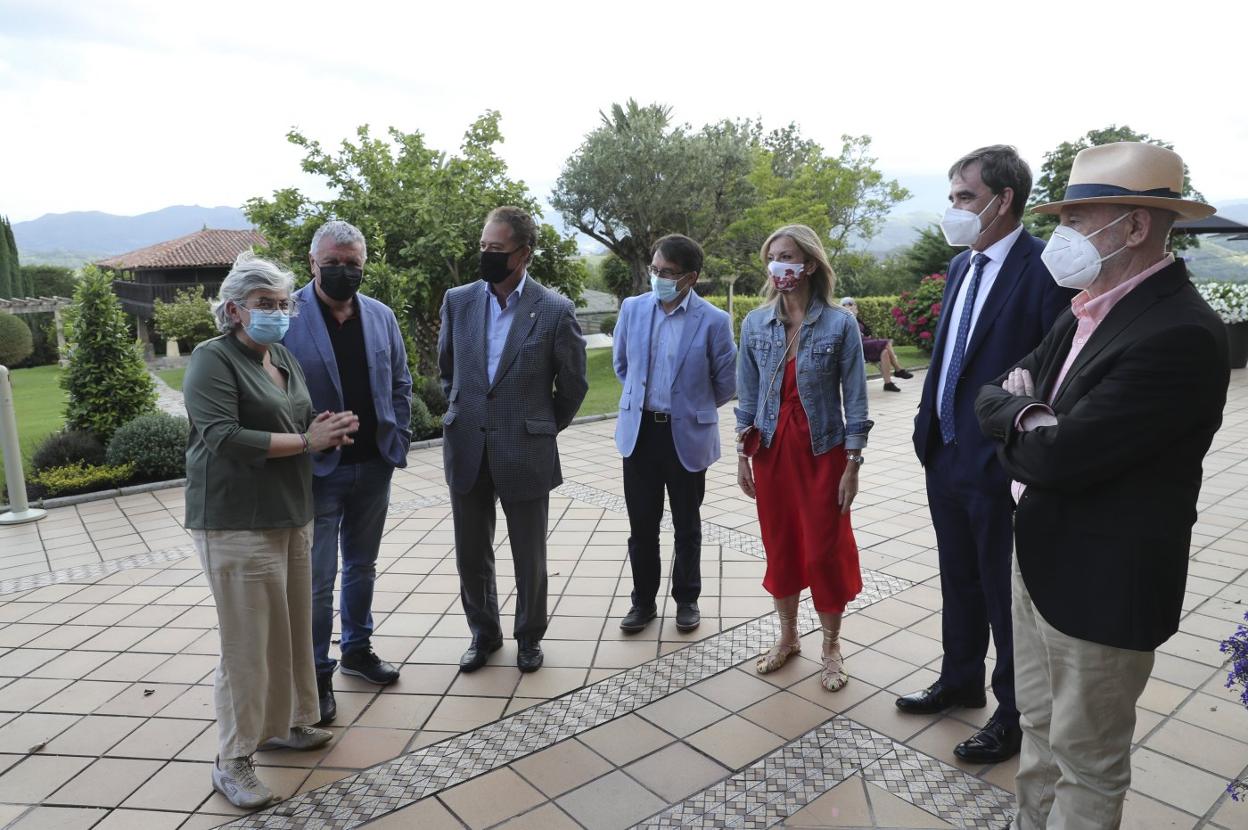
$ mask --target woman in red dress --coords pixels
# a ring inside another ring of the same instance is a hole
[[[833,300],[834,276],[817,233],[804,225],[789,225],[774,232],[763,245],[761,254],[771,277],[764,293],[768,300],[743,321],[738,366],[738,482],[747,496],[756,499],[767,564],[763,587],[775,598],[781,637],[756,663],[760,674],[775,671],[800,650],[797,611],[801,591],[809,587],[823,630],[821,684],[829,691],[838,691],[848,681],[839,640],[843,610],[862,588],[857,548],[850,521],[850,508],[858,490],[858,475],[871,422],[867,417],[866,373],[859,330],[854,317]]]

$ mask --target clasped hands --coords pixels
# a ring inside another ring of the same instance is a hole
[[[336,412],[324,411],[316,415],[306,433],[309,447],[312,451],[322,452],[353,444],[351,435],[359,429],[359,418],[351,411]]]
[[[1044,404],[1035,404],[1025,409],[1018,423],[1018,429],[1023,432],[1029,432],[1040,427],[1058,425],[1058,420],[1052,411]],[[1022,368],[1014,368],[1002,383],[1002,388],[1010,394],[1016,396],[1035,397],[1035,386],[1029,371]]]

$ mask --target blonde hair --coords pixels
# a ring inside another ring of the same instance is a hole
[[[807,274],[803,277],[811,282],[812,296],[817,296],[826,306],[837,306],[834,296],[835,284],[835,275],[818,234],[809,226],[801,224],[791,224],[782,227],[773,232],[762,245],[760,251],[760,258],[765,268],[767,264],[767,253],[772,243],[778,238],[785,237],[792,239],[803,253],[806,261],[814,263],[815,271]],[[769,278],[765,283],[763,294],[766,303],[776,304],[779,311],[778,298],[782,295],[775,288],[772,282]]]

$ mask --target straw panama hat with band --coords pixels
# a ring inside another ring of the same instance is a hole
[[[1044,214],[1058,214],[1062,207],[1081,204],[1119,204],[1174,211],[1182,219],[1202,219],[1213,214],[1216,208],[1207,204],[1182,198],[1184,171],[1182,158],[1173,151],[1157,145],[1134,142],[1119,142],[1086,148],[1078,153],[1073,162],[1068,185],[1062,200],[1037,206],[1032,211]]]

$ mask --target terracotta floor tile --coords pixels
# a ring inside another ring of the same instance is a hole
[[[38,807],[24,814],[21,819],[5,826],[7,830],[87,830],[94,827],[106,814],[105,810],[92,808]]]
[[[218,661],[216,656],[188,654],[178,654],[171,657],[164,655],[143,655],[144,658],[158,661],[154,668],[139,679],[152,683],[168,683],[191,684],[211,682],[211,677],[216,668]]]
[[[375,728],[357,726],[349,729],[338,741],[321,763],[328,767],[344,767],[365,768],[394,758],[402,754],[408,743],[415,734],[415,730]]]
[[[215,728],[202,720],[183,720],[167,718],[154,718],[144,723],[108,751],[108,756],[119,757],[165,759],[176,757],[185,747],[206,730],[215,732]]]
[[[496,698],[460,697],[448,695],[442,699],[432,715],[426,723],[424,728],[437,731],[463,732],[498,719],[505,709],[506,699]]]
[[[417,663],[408,663],[402,666],[402,681],[404,693],[442,695],[459,674],[457,665],[458,657],[456,657],[456,665]]]
[[[545,801],[543,795],[509,769],[501,768],[438,794],[438,799],[471,828],[478,830],[495,824],[529,810]]]
[[[888,692],[880,692],[848,709],[844,714],[849,718],[902,742],[924,729],[940,716],[933,715],[913,715],[901,713],[895,706],[896,695]]]
[[[460,674],[451,685],[448,694],[466,696],[488,696],[509,698],[514,694],[522,675],[514,666],[486,666],[468,674]]]
[[[412,830],[416,828],[423,830],[463,830],[463,824],[435,797],[428,797],[410,806],[388,814],[371,822],[367,826],[368,830]]]
[[[19,677],[30,673],[66,653],[60,650],[17,648],[0,657],[0,677]]]
[[[142,760],[111,758],[102,758],[95,761],[78,775],[46,799],[46,803],[79,806],[116,807],[163,766],[164,760]]]
[[[0,802],[38,804],[91,763],[92,759],[67,756],[49,756],[35,755],[27,758],[20,763],[13,765],[0,776]]]
[[[689,736],[686,742],[730,768],[739,770],[756,759],[772,751],[784,743],[784,739],[738,716],[734,715]]]
[[[729,711],[687,690],[682,690],[638,710],[637,714],[677,737],[688,735],[729,715]]]
[[[622,830],[666,807],[666,803],[619,770],[594,781],[559,798],[556,804],[589,830]]]
[[[89,676],[94,669],[117,656],[112,653],[105,652],[67,651],[60,656],[31,671],[31,676],[35,677],[68,679],[73,680]]]
[[[548,803],[498,825],[497,830],[580,830],[580,825],[553,803]]]
[[[351,719],[343,709],[341,699],[339,703],[339,716],[336,722],[344,724],[354,723],[361,726],[394,728],[408,730],[416,730],[421,728],[440,701],[440,697],[433,695],[392,695],[378,695],[357,718]],[[338,698],[347,698],[350,693],[338,694]]]
[[[91,715],[80,719],[71,727],[49,742],[43,751],[54,754],[83,755],[100,755],[145,723],[145,719],[136,717]]]
[[[739,712],[740,716],[789,740],[795,739],[834,716],[830,711],[788,691],[783,691],[750,706]]]
[[[623,765],[670,743],[674,738],[635,714],[628,714],[579,735],[578,739],[616,765]]]
[[[88,714],[94,711],[129,687],[127,683],[89,680],[79,680],[32,709],[45,712]]]
[[[105,819],[95,826],[91,830],[173,830],[180,827],[187,817],[185,813],[157,811],[146,811],[121,809],[112,811]]]
[[[556,797],[614,769],[610,763],[575,739],[569,739],[513,763],[512,768],[548,797]]]
[[[1165,830],[1191,830],[1199,822],[1196,818],[1161,802],[1143,795],[1134,790],[1129,790],[1124,801],[1122,827],[1127,828],[1165,828]]]
[[[808,828],[873,827],[874,823],[864,787],[864,783],[860,776],[855,774],[809,803],[784,822],[784,827],[804,830]]]
[[[27,753],[34,748],[45,744],[80,720],[79,717],[71,715],[26,713],[18,715],[0,728],[0,752]]]
[[[1231,830],[1248,830],[1248,804],[1243,801],[1236,802],[1227,797],[1215,813],[1212,820],[1217,826]],[[1129,792],[1128,800],[1135,794]]]
[[[632,777],[670,803],[675,803],[694,793],[705,789],[714,783],[730,775],[732,771],[682,743],[676,743],[634,762],[623,769]]]
[[[913,828],[917,830],[933,830],[937,828],[953,828],[951,824],[878,786],[868,783],[866,790],[878,826],[892,828]]]
[[[123,802],[123,806],[130,808],[189,812],[199,807],[212,792],[210,763],[199,763],[172,761],[161,769],[132,795]]]
[[[28,677],[18,679],[0,689],[0,710],[16,712],[28,711],[69,686],[71,681],[65,679]]]
[[[1132,753],[1132,786],[1153,798],[1197,815],[1202,815],[1213,806],[1226,788],[1226,780],[1224,776],[1213,775],[1145,748]]]
[[[175,718],[212,720],[216,718],[213,687],[209,685],[196,685],[188,688],[177,697],[162,708],[158,710],[157,715],[162,718]],[[145,688],[157,688],[159,693],[159,686],[154,684]]]

